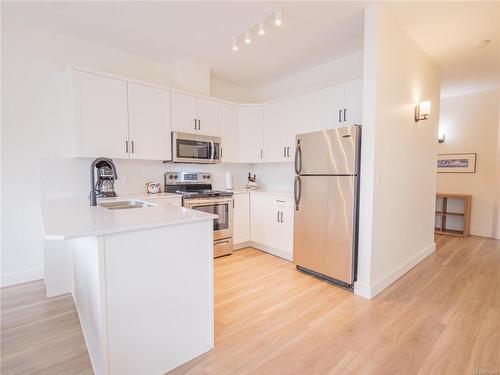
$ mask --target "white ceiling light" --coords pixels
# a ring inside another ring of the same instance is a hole
[[[282,24],[282,13],[281,8],[276,8],[274,11],[274,24],[277,26],[281,26]]]
[[[251,36],[251,32],[257,30],[257,35],[263,36],[266,34],[265,25],[266,21],[271,22],[271,16],[273,21],[276,26],[282,26],[282,12],[281,8],[276,8],[271,11],[267,13],[249,26],[244,32],[242,32],[235,37],[233,43],[232,51],[238,51],[239,48],[237,43],[237,39],[243,37],[244,44],[252,44]]]
[[[264,22],[265,21],[260,21],[259,24],[258,34],[262,36],[265,35]]]
[[[246,44],[250,44],[251,43],[250,32],[248,30],[245,32],[245,36],[244,40]]]

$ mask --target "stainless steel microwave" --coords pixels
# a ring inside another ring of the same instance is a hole
[[[195,134],[176,132],[172,132],[172,161],[179,163],[188,163],[211,164],[220,162],[220,149],[221,141],[220,137],[210,136]]]

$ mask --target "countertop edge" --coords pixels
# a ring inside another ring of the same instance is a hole
[[[207,214],[211,216],[181,219],[166,223],[164,222],[144,224],[142,225],[135,225],[127,227],[122,227],[114,229],[111,229],[96,231],[65,234],[44,234],[44,240],[70,240],[80,238],[93,237],[97,237],[122,233],[127,232],[131,232],[173,226],[213,220],[217,215]]]

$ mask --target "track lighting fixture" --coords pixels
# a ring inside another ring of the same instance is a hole
[[[260,21],[259,24],[258,34],[262,36],[265,35],[264,22],[265,21]]]
[[[281,8],[276,8],[274,11],[274,24],[277,26],[281,26],[282,24],[282,13]]]
[[[244,40],[246,44],[250,44],[251,43],[250,32],[248,30],[245,32],[245,36]]]
[[[269,12],[252,24],[244,31],[239,34],[234,38],[233,42],[232,51],[239,51],[238,39],[243,40],[244,44],[252,44],[251,33],[257,31],[257,35],[264,36],[266,33],[266,21],[268,25],[272,22],[277,26],[281,26],[283,22],[282,19],[282,12],[281,8],[276,8]]]

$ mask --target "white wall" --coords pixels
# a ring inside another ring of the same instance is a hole
[[[241,103],[251,103],[258,102],[257,98],[255,94],[254,90],[234,84],[230,82],[224,80],[212,74],[211,81],[211,96],[221,99]]]
[[[439,106],[440,78],[438,69],[416,44],[391,17],[383,6],[373,5],[365,11],[365,38],[363,128],[360,230],[358,281],[355,288],[356,293],[372,297],[393,282],[427,255],[434,251],[434,207],[436,187],[436,175],[435,170]],[[432,100],[432,113],[428,121],[414,123],[414,107],[420,100]]]
[[[471,234],[489,237],[494,237],[496,233],[497,167],[499,112],[499,90],[495,90],[442,99],[439,127],[441,132],[445,132],[445,142],[437,146],[438,153],[456,153],[473,152],[477,153],[476,173],[437,173],[437,190],[441,192],[472,194],[471,225]]]
[[[497,142],[496,165],[496,184],[497,188],[496,195],[496,201],[495,208],[496,206],[495,229],[495,238],[500,240],[500,91],[499,89],[498,104],[498,114],[499,112],[498,121],[498,128],[499,130],[497,136]]]
[[[2,18],[2,101],[2,198],[1,277],[2,285],[43,278],[43,233],[38,206],[39,197],[88,195],[88,175],[89,159],[74,159],[74,130],[69,76],[66,70],[69,64],[175,88],[207,94],[209,83],[211,96],[236,101],[251,102],[303,92],[361,76],[362,52],[342,58],[274,83],[260,89],[261,98],[257,96],[256,91],[210,76],[210,69],[177,59],[172,65],[164,65],[115,49],[23,24],[3,13]],[[275,190],[292,190],[293,167],[290,163],[253,165],[241,164],[224,164],[213,166],[167,164],[151,161],[115,160],[120,174],[115,188],[120,195],[143,192],[145,181],[162,181],[164,172],[171,170],[188,171],[210,171],[214,173],[214,188],[224,188],[224,171],[232,171],[234,189],[245,185],[248,172],[256,173],[260,184],[263,188]]]
[[[266,101],[291,95],[299,94],[355,79],[362,77],[363,73],[363,51],[359,51],[354,53],[301,72],[286,78],[255,89],[255,95],[261,101]]]
[[[2,127],[1,131],[2,167],[2,209],[1,266],[2,284],[27,281],[43,277],[43,234],[38,205],[39,198],[47,196],[88,194],[88,167],[91,160],[71,158],[74,148],[71,110],[70,87],[65,69],[67,65],[77,65],[167,86],[176,87],[194,85],[193,81],[181,82],[178,70],[113,49],[40,29],[29,27],[2,15],[2,71]],[[160,162],[118,160],[117,164],[119,171],[118,192],[122,194],[144,192],[144,183],[149,180],[162,181],[162,174],[168,170],[209,170],[210,167],[165,165]],[[235,173],[234,187],[243,187],[250,165],[234,165],[226,168],[219,166],[213,168],[216,186],[223,186],[223,172],[228,168]],[[201,78],[200,89],[206,85],[206,80]]]

